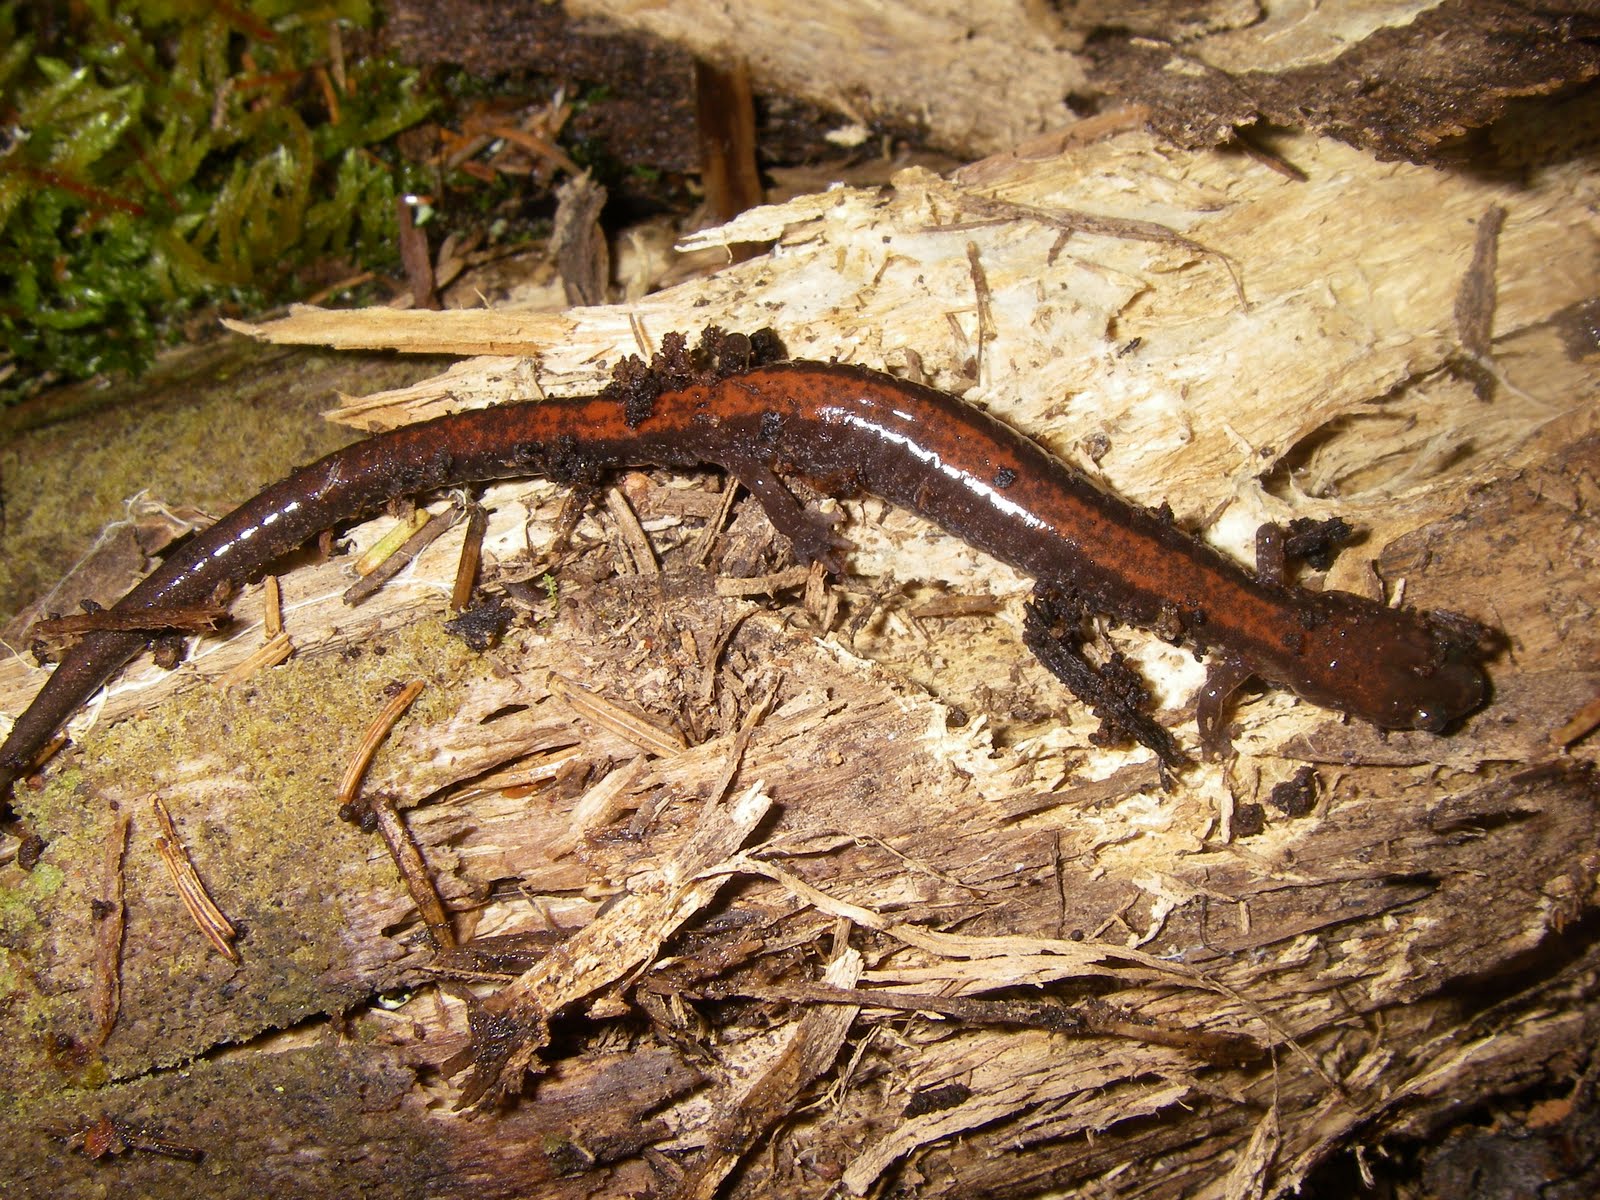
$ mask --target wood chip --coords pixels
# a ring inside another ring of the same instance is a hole
[[[192,920],[205,937],[218,952],[235,964],[242,961],[233,944],[237,931],[211,899],[176,831],[169,812],[159,796],[152,795],[151,802],[164,834],[156,839],[156,847]]]
[[[603,728],[654,754],[668,756],[686,750],[686,742],[675,730],[671,730],[553,673],[549,680],[549,688],[577,711]]]

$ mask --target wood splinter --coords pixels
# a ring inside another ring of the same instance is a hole
[[[91,906],[94,919],[95,968],[91,997],[91,1009],[95,1019],[95,1045],[103,1046],[113,1031],[120,1008],[121,992],[121,955],[126,915],[124,862],[130,824],[129,813],[121,810],[113,821],[105,848],[104,896],[93,901]]]
[[[264,581],[263,606],[263,643],[242,660],[216,678],[215,685],[225,691],[250,678],[257,672],[285,661],[295,649],[283,625],[281,585],[276,575],[268,575]]]
[[[358,795],[361,783],[379,746],[426,685],[422,680],[411,680],[390,701],[369,726],[347,768],[338,791],[339,816],[368,832],[379,831],[411,898],[421,914],[436,947],[450,950],[458,944],[445,907],[418,846],[411,836],[391,798],[377,795],[363,800]]]
[[[84,1153],[91,1159],[99,1159],[134,1151],[141,1151],[191,1162],[201,1162],[205,1153],[202,1148],[164,1138],[154,1137],[127,1121],[103,1115],[98,1120],[67,1137],[68,1144]]]
[[[236,929],[211,899],[177,833],[169,811],[159,795],[152,795],[151,802],[163,832],[156,840],[156,847],[192,920],[215,949],[232,963],[238,964],[242,959],[233,944],[237,934]]]
[[[343,594],[345,604],[356,605],[378,591],[384,584],[397,575],[419,556],[423,550],[457,523],[467,509],[460,496],[454,498],[449,506],[438,514],[426,518],[420,509],[417,516],[423,523],[406,537],[402,544],[388,553]],[[379,547],[363,556],[362,564],[372,558]],[[398,527],[397,533],[412,527],[404,524]],[[387,549],[388,539],[378,545]]]
[[[90,611],[40,619],[30,629],[39,638],[54,641],[75,638],[85,633],[108,630],[172,633],[196,633],[213,631],[230,618],[230,611],[226,604],[202,604],[164,606],[128,611],[95,607]]]

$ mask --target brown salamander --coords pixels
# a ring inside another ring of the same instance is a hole
[[[292,473],[182,544],[114,607],[118,612],[199,603],[258,574],[273,560],[340,522],[372,513],[395,497],[471,482],[535,475],[585,484],[618,467],[715,465],[733,474],[755,497],[801,558],[839,570],[843,546],[828,519],[798,503],[779,476],[795,475],[834,495],[868,492],[903,506],[1037,580],[1026,641],[1047,665],[1082,693],[1093,694],[1104,670],[1089,665],[1053,627],[1063,615],[1090,612],[1151,628],[1216,657],[1197,706],[1202,743],[1223,746],[1222,717],[1230,693],[1251,675],[1386,729],[1441,730],[1485,702],[1482,631],[1461,618],[1390,608],[1353,594],[1296,588],[1275,569],[1253,574],[1176,527],[1169,516],[1116,499],[1021,434],[951,395],[857,366],[781,360],[781,345],[769,330],[747,337],[709,331],[696,357],[672,334],[650,367],[630,358],[600,395],[461,412],[369,437]],[[73,645],[0,747],[0,797],[64,722],[151,639],[146,631],[104,628]],[[1152,720],[1110,701],[1095,707],[1105,721],[1153,748],[1167,766],[1183,761],[1168,733]]]

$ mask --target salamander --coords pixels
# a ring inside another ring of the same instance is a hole
[[[1201,743],[1212,750],[1224,746],[1223,713],[1231,692],[1251,676],[1382,728],[1442,731],[1486,701],[1483,631],[1461,617],[1394,608],[1346,592],[1295,587],[1276,569],[1253,573],[1177,527],[1170,515],[1115,498],[1021,433],[954,396],[877,371],[835,363],[785,361],[776,335],[764,330],[748,337],[711,330],[693,353],[680,335],[669,335],[651,365],[628,358],[598,395],[468,410],[371,436],[292,473],[177,547],[114,607],[118,613],[200,603],[261,573],[273,560],[342,522],[373,513],[394,498],[462,484],[528,476],[589,485],[615,468],[717,466],[748,488],[800,559],[840,571],[845,543],[829,518],[797,501],[782,477],[799,477],[828,495],[870,493],[907,508],[1037,580],[1025,639],[1050,669],[1091,699],[1102,719],[1150,746],[1168,766],[1183,760],[1168,732],[1112,697],[1116,672],[1090,665],[1061,626],[1084,612],[1147,627],[1214,657],[1197,705]],[[0,798],[63,723],[151,639],[140,629],[101,629],[72,645],[0,747]]]

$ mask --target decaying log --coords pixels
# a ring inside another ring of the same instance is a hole
[[[1167,791],[1145,752],[1091,744],[1094,725],[1023,651],[1017,634],[1027,582],[907,513],[849,500],[850,574],[837,582],[795,573],[760,514],[711,474],[629,476],[614,503],[586,508],[557,564],[562,491],[539,480],[487,487],[483,584],[509,588],[521,617],[496,649],[478,655],[442,633],[461,534],[448,534],[362,607],[343,607],[347,556],[294,566],[280,580],[294,658],[222,693],[208,685],[259,643],[260,586],[245,590],[228,636],[205,638],[176,672],[135,665],[75,729],[79,749],[15,807],[49,849],[30,874],[8,866],[4,1048],[29,1097],[6,1117],[4,1176],[19,1195],[81,1194],[110,1172],[129,1193],[430,1195],[1016,1196],[1069,1187],[1150,1198],[1284,1195],[1335,1150],[1433,1124],[1472,1098],[1581,1071],[1597,1037],[1595,740],[1571,721],[1600,691],[1590,585],[1596,569],[1595,238],[1591,176],[1574,164],[1514,184],[1375,161],[1338,142],[1284,135],[1275,146],[1304,183],[1241,155],[1177,150],[1114,115],[939,178],[906,171],[886,190],[843,189],[748,213],[695,244],[770,242],[770,253],[632,304],[563,311],[299,312],[251,331],[268,339],[471,354],[429,384],[345,403],[335,417],[374,429],[467,405],[593,390],[609,364],[679,329],[777,327],[796,356],[844,359],[916,375],[990,409],[1129,498],[1158,504],[1241,558],[1262,521],[1339,514],[1367,532],[1329,571],[1326,584],[1463,612],[1505,630],[1492,703],[1450,737],[1379,734],[1273,691],[1246,699],[1234,724],[1235,759],[1197,762]],[[339,821],[333,797],[346,759],[393,684],[427,683],[376,758],[363,789],[397,800],[464,944],[437,956],[380,842]],[[129,811],[119,1016],[94,1053],[95,911],[109,831]],[[235,966],[201,939],[161,873],[146,812],[160,793],[210,894],[239,932]],[[1113,631],[1159,691],[1162,718],[1193,749],[1194,658],[1140,631]],[[104,1116],[205,1153],[198,1165],[144,1149],[93,1162],[67,1140]],[[38,678],[17,660],[0,666],[0,708],[14,713]],[[620,544],[618,515],[633,513],[656,563]],[[1489,281],[1477,229],[1500,221]],[[349,533],[364,548],[395,523],[387,516]]]
[[[1354,5],[1295,0],[1267,5],[1239,0],[1126,3],[1119,0],[993,0],[978,7],[955,0],[816,0],[803,7],[772,3],[727,4],[716,0],[567,0],[566,11],[579,21],[660,38],[711,61],[747,61],[759,87],[811,101],[863,127],[918,128],[935,144],[968,157],[997,152],[1064,122],[1074,100],[1103,95],[1141,106],[1167,137],[1195,147],[1234,143],[1262,123],[1326,133],[1387,159],[1463,162],[1479,134],[1527,99],[1555,95],[1600,75],[1600,17],[1586,0],[1392,0]],[[1526,163],[1552,146],[1594,146],[1593,99],[1581,99],[1565,120],[1548,107],[1534,124],[1513,119],[1493,135],[1501,154]],[[475,0],[488,26],[516,21],[495,0]],[[430,0],[404,0],[402,9],[428,10]],[[484,34],[489,47],[505,46],[506,35]]]

